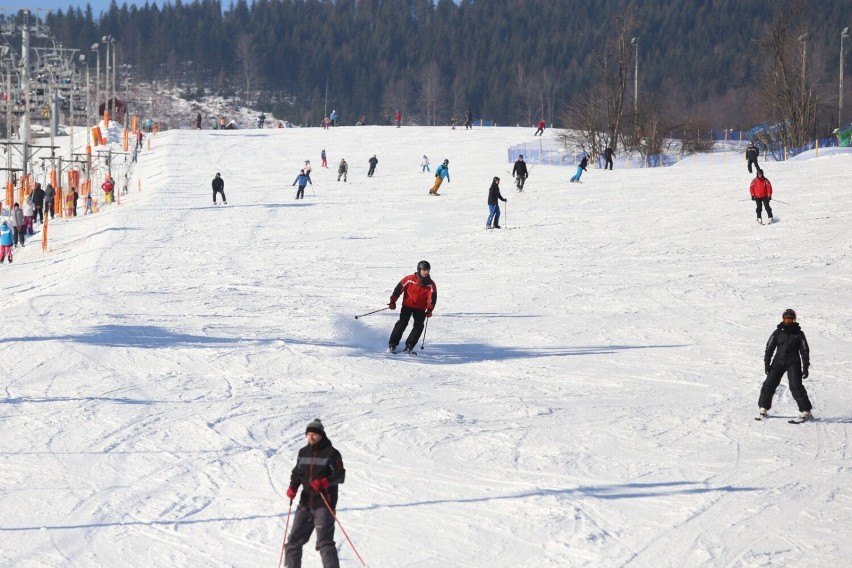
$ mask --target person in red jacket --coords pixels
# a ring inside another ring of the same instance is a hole
[[[757,223],[763,224],[762,215],[762,208],[765,208],[768,216],[768,223],[773,223],[773,215],[772,210],[769,204],[772,196],[772,187],[770,181],[764,177],[764,171],[758,168],[756,172],[756,178],[751,182],[750,189],[751,199],[756,202]]]
[[[398,129],[401,125],[402,116],[400,111],[398,109],[395,114],[395,120],[396,126]]]
[[[544,120],[540,120],[537,125],[537,130],[534,135],[543,135],[543,134],[546,124]]]
[[[430,276],[431,265],[428,261],[423,260],[418,263],[416,272],[403,278],[396,286],[391,297],[388,305],[391,310],[395,310],[398,298],[402,295],[403,301],[399,319],[396,323],[390,336],[388,346],[388,351],[394,354],[411,317],[414,321],[413,328],[405,343],[405,353],[416,354],[413,350],[423,330],[425,319],[431,317],[437,300],[437,286]]]

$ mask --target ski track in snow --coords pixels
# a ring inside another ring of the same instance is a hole
[[[0,566],[270,566],[277,561],[287,512],[286,488],[307,421],[319,415],[348,467],[337,514],[369,567],[827,566],[852,557],[849,430],[852,419],[845,379],[852,350],[849,225],[852,196],[839,190],[852,171],[850,154],[764,166],[782,204],[773,202],[778,224],[756,227],[752,202],[743,202],[750,178],[738,153],[706,166],[686,163],[667,169],[588,171],[582,185],[568,184],[572,169],[536,165],[522,194],[504,182],[503,230],[483,231],[489,179],[506,170],[506,147],[530,139],[531,129],[366,128],[164,132],[153,136],[127,186],[143,186],[95,215],[51,222],[49,254],[41,255],[39,234],[0,271],[4,288],[0,462]],[[806,382],[818,421],[794,427],[785,422],[797,409],[783,382],[768,421],[754,422],[765,341],[787,306],[795,306],[812,348],[812,378]],[[440,298],[417,358],[383,351],[396,315],[386,311],[356,320],[355,315],[385,306],[394,285],[424,257],[431,262]],[[434,176],[418,170],[424,152],[435,164],[448,157],[452,182],[443,185],[439,201],[425,196]],[[317,164],[325,147],[330,168],[315,167],[304,200],[294,201],[293,180],[307,158]],[[210,179],[221,171],[229,204],[213,206]],[[343,567],[361,565],[338,528],[336,539]],[[304,550],[305,568],[321,566],[311,541]],[[349,183],[335,181],[341,156],[350,163]],[[367,159],[375,153],[380,160],[374,178],[365,177]]]

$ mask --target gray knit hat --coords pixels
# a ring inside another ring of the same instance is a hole
[[[306,428],[306,434],[312,432],[320,434],[324,436],[325,434],[324,428],[322,423],[319,418],[315,418],[315,419],[309,422]]]

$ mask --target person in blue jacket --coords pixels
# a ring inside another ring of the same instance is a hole
[[[12,250],[13,240],[13,233],[6,220],[4,220],[0,226],[0,263],[4,262],[8,253],[9,261],[12,264],[13,256]]]
[[[428,191],[430,195],[439,195],[438,190],[442,184],[442,183],[445,178],[449,184],[450,180],[451,182],[448,169],[449,160],[445,159],[441,165],[436,168],[435,173],[435,181],[432,188]]]
[[[585,171],[588,164],[588,155],[584,155],[582,159],[577,168],[575,175],[570,178],[570,182],[574,183],[575,182],[579,183],[582,175],[583,171]]]
[[[306,185],[310,183],[312,186],[312,182],[309,177],[304,170],[300,170],[300,173],[294,181],[293,186],[298,184],[298,188],[296,196],[296,199],[304,199],[304,192]]]
[[[330,124],[333,128],[337,126],[338,115],[334,109],[330,114],[329,116]]]

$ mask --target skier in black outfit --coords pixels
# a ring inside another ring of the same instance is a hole
[[[369,162],[370,166],[367,175],[369,176],[367,177],[372,177],[374,173],[378,161],[375,154],[370,158]]]
[[[286,545],[284,566],[288,568],[301,568],[302,548],[308,541],[313,531],[317,533],[316,548],[321,555],[323,568],[339,568],[339,560],[334,540],[335,520],[332,515],[338,500],[338,486],[345,481],[345,471],[340,452],[336,450],[326,436],[321,422],[319,418],[311,421],[306,428],[307,445],[298,452],[297,463],[292,471],[287,496],[291,501],[295,498],[300,485],[303,489],[294,518],[293,527]],[[323,498],[328,502],[328,507]]]
[[[749,173],[752,173],[752,165],[754,165],[757,170],[760,170],[757,160],[759,154],[759,150],[756,146],[754,142],[750,142],[746,150],[746,155],[748,170]]]
[[[517,190],[522,193],[526,178],[528,177],[528,172],[526,164],[523,159],[523,155],[519,155],[518,160],[514,164],[512,175],[515,177]]]
[[[613,159],[614,153],[613,149],[608,145],[604,151],[605,162],[604,169],[613,170]]]
[[[217,193],[221,194],[224,204],[227,204],[227,202],[224,191],[224,182],[222,178],[221,179],[221,174],[217,172],[212,182],[213,196],[213,200],[214,204],[218,204],[216,199]]]
[[[486,225],[486,229],[490,229],[492,228],[499,229],[501,228],[499,224],[500,214],[499,201],[508,202],[500,193],[499,186],[500,178],[495,176],[489,189],[487,203],[489,207],[489,214]]]
[[[783,375],[787,373],[791,395],[797,402],[801,420],[811,419],[812,406],[802,382],[809,374],[809,347],[804,333],[796,321],[796,312],[788,308],[782,315],[782,321],[771,335],[766,345],[764,358],[766,378],[762,386],[759,399],[760,417],[764,417],[772,405],[772,399]]]
[[[34,220],[43,223],[43,209],[46,193],[41,187],[40,183],[36,182],[32,195],[32,199],[35,209]]]

